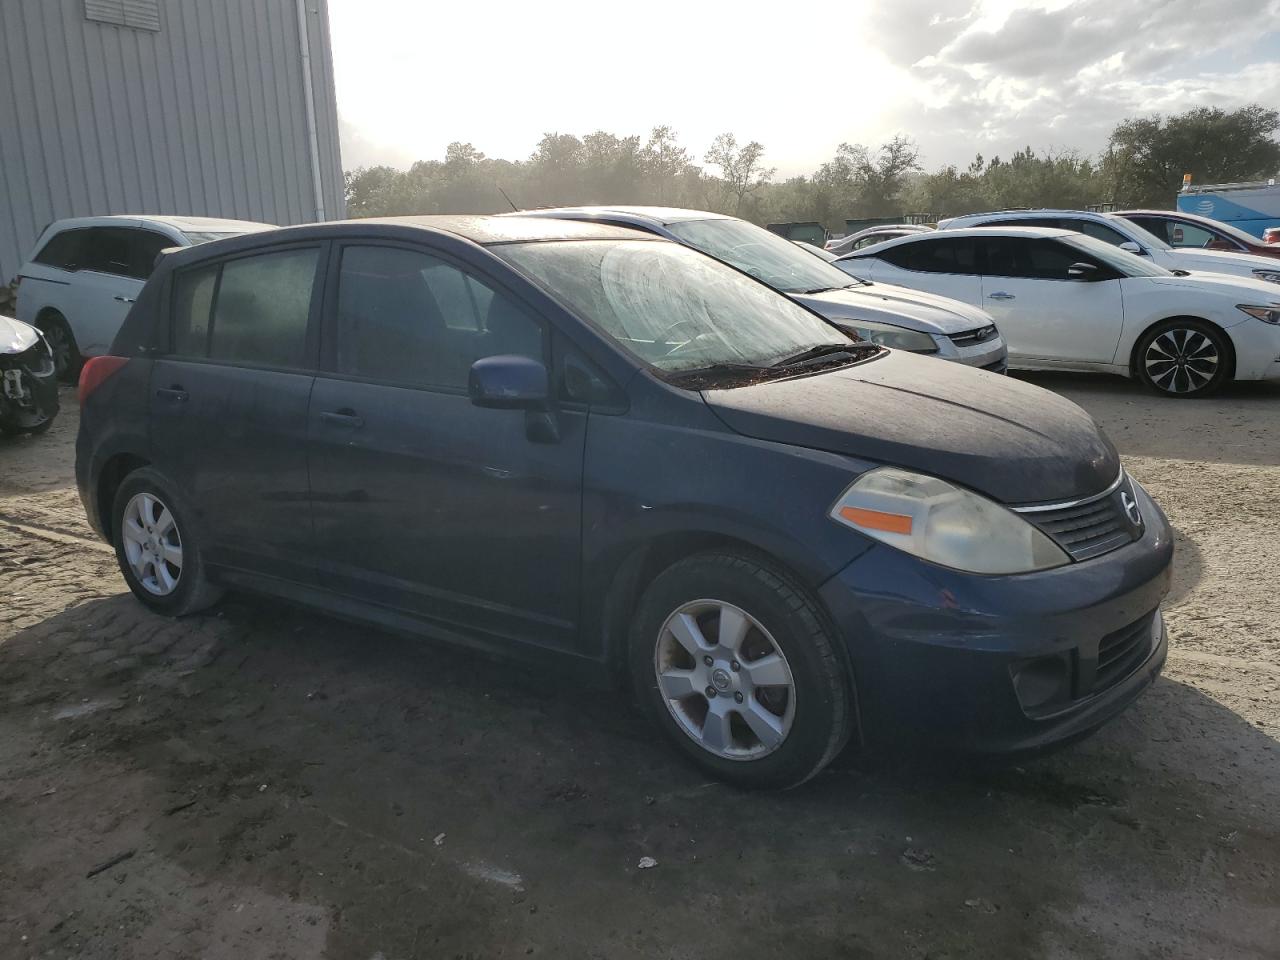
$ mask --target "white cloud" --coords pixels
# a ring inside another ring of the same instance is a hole
[[[330,0],[345,166],[440,157],[451,140],[471,141],[488,155],[522,160],[545,131],[643,133],[656,124],[671,124],[696,156],[722,130],[763,142],[781,175],[810,172],[844,141],[876,144],[901,131],[920,140],[926,165],[965,164],[977,153],[1006,155],[1024,145],[1100,152],[1113,125],[1127,116],[1213,105],[1229,108],[1249,102],[1280,103],[1280,0],[909,0],[785,5],[747,0],[652,0],[644,5],[565,0],[541,3],[423,4],[414,0]]]

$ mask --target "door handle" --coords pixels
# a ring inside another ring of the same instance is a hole
[[[166,399],[177,402],[184,402],[188,400],[189,396],[187,392],[179,385],[174,385],[169,388],[161,388],[156,391],[157,396]]]
[[[135,302],[135,299],[118,295],[113,298],[119,302],[127,303],[131,304]]]
[[[989,299],[1005,301],[1016,299],[1014,295],[1002,291],[998,291],[989,295]]]
[[[321,412],[319,416],[321,421],[332,426],[343,427],[351,429],[358,429],[364,426],[364,420],[348,407],[338,411],[329,411]]]

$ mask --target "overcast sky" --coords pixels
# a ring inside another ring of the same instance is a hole
[[[1115,122],[1129,115],[1176,112],[1198,105],[1234,106],[1253,101],[1280,108],[1280,0],[1044,0],[830,0],[825,3],[670,0],[523,0],[329,0],[344,167],[442,158],[449,141],[469,141],[488,156],[525,160],[544,132],[646,134],[655,124],[670,124],[699,160],[712,137],[725,130],[763,143],[780,176],[811,172],[844,141],[876,145],[900,131],[919,141],[925,166],[966,165],[976,153],[1006,155],[1023,146],[1098,152]]]

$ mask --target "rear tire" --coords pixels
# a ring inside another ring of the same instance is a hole
[[[53,355],[57,377],[61,382],[76,383],[83,362],[73,333],[64,317],[59,313],[54,311],[41,318],[36,324],[48,343]]]
[[[1210,323],[1191,318],[1164,321],[1150,328],[1139,340],[1134,353],[1134,370],[1138,379],[1149,389],[1168,397],[1184,399],[1207,397],[1217,392],[1233,376],[1234,356],[1229,339],[1221,329]]]
[[[688,758],[715,777],[739,786],[784,788],[799,785],[820,772],[845,746],[853,727],[853,693],[831,632],[815,603],[783,573],[752,557],[720,552],[695,555],[675,563],[655,578],[640,600],[629,637],[630,673],[642,708]]]
[[[120,485],[114,498],[111,517],[112,536],[118,562],[127,584],[136,597],[149,608],[166,615],[178,617],[207,608],[220,600],[225,591],[208,581],[197,531],[190,521],[191,514],[160,473],[150,468],[140,468],[127,476]]]

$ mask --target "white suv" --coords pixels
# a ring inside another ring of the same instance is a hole
[[[53,351],[59,374],[64,379],[74,378],[84,357],[105,354],[162,249],[190,245],[251,232],[273,229],[273,225],[244,221],[178,216],[105,216],[59,220],[44,229],[28,262],[20,269],[16,317],[42,330]]]
[[[1126,218],[1112,214],[1070,210],[1039,210],[1001,211],[964,215],[939,221],[938,230],[977,227],[1007,226],[1012,227],[1039,227],[1080,232],[1144,257],[1159,266],[1171,271],[1207,272],[1240,276],[1280,283],[1280,262],[1268,257],[1219,250],[1176,248]]]

